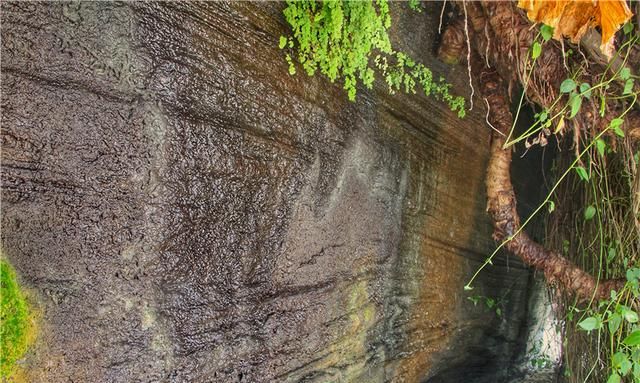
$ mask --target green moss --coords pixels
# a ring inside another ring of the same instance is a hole
[[[25,354],[31,337],[32,329],[30,310],[24,295],[19,286],[16,280],[16,274],[11,265],[4,260],[0,260],[0,378],[4,378],[9,377],[12,373],[15,362]]]

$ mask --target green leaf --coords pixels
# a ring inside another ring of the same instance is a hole
[[[640,345],[640,330],[637,330],[633,332],[623,340],[623,343],[629,346],[633,346]]]
[[[633,365],[632,364],[628,359],[625,359],[625,360],[621,362],[619,366],[619,370],[623,376],[627,375],[628,373],[631,369]]]
[[[627,374],[632,368],[632,364],[629,360],[628,355],[624,352],[620,351],[615,353],[612,357],[611,362],[612,360],[612,366],[616,369],[618,369],[623,376]]]
[[[623,137],[624,137],[624,133],[620,127],[623,123],[623,119],[619,118],[614,118],[610,123],[609,127],[614,130],[614,131],[618,136]]]
[[[587,331],[591,331],[600,327],[601,323],[598,318],[594,317],[589,317],[584,320],[578,323],[578,324],[583,330]]]
[[[630,22],[628,22],[624,25],[623,30],[624,34],[630,34],[633,30],[633,24]]]
[[[621,69],[619,75],[622,80],[626,80],[630,78],[631,73],[629,68],[626,67]]]
[[[540,122],[545,122],[548,118],[548,112],[545,110],[540,113],[538,117]]]
[[[640,277],[640,268],[631,268],[627,270],[626,275],[627,280],[632,283],[637,282]]]
[[[614,373],[610,375],[607,381],[607,383],[620,383],[621,381],[621,377],[616,373]]]
[[[560,88],[560,92],[563,93],[569,93],[575,90],[577,85],[575,81],[574,80],[569,78],[570,79],[566,79],[561,83]]]
[[[591,96],[591,88],[590,84],[586,83],[582,83],[580,86],[580,93],[585,97],[589,99]]]
[[[638,314],[634,311],[630,309],[626,308],[625,308],[622,313],[625,320],[630,323],[637,323],[639,319]]]
[[[582,180],[587,181],[589,180],[589,176],[585,168],[581,166],[576,166],[575,169],[579,176]]]
[[[549,41],[552,38],[554,31],[553,27],[549,26],[550,25],[543,24],[540,28],[540,32],[545,42]]]
[[[595,216],[596,212],[596,210],[594,206],[593,205],[589,205],[586,209],[584,213],[584,216],[585,220],[590,220]]]
[[[287,43],[287,38],[284,36],[280,36],[279,43],[279,49],[284,49]]]
[[[602,157],[604,157],[606,148],[606,143],[603,139],[599,138],[598,138],[595,143],[598,154]]]
[[[549,202],[548,200],[548,212],[550,213],[554,211],[555,209],[555,205],[554,201],[550,200]]]
[[[582,97],[578,94],[574,93],[571,98],[570,101],[571,110],[569,118],[572,118],[576,116],[576,115],[579,111],[581,107],[582,101]]]
[[[422,5],[419,0],[409,0],[408,4],[411,9],[417,12],[422,12]]]
[[[289,66],[288,70],[290,75],[294,75],[296,72],[295,66],[290,55],[288,53],[286,56],[286,61],[288,62]]]
[[[622,352],[616,352],[612,357],[611,361],[613,366],[613,367],[618,368],[619,366],[623,361],[628,359],[626,353]]]
[[[608,328],[611,334],[615,333],[618,329],[622,321],[620,314],[616,313],[614,313],[609,317],[608,322]]]
[[[536,41],[533,45],[532,47],[532,51],[531,55],[533,59],[535,59],[539,57],[541,53],[542,47],[540,43]]]
[[[623,92],[623,95],[631,94],[633,90],[634,83],[634,79],[630,78],[626,80]]]

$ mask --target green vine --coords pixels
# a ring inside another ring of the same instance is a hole
[[[371,90],[375,79],[375,68],[379,71],[387,84],[391,95],[398,91],[414,94],[418,85],[426,95],[445,102],[461,119],[465,114],[465,101],[463,97],[455,96],[450,93],[451,86],[441,76],[436,80],[431,70],[403,53],[393,50],[388,33],[391,23],[387,0],[363,1],[328,1],[320,2],[313,0],[296,1],[289,0],[283,13],[292,30],[292,36],[280,36],[279,48],[297,50],[297,60],[308,75],[313,76],[318,70],[332,82],[338,79],[343,79],[343,85],[351,102],[355,100],[358,83]],[[292,53],[286,53],[286,59],[289,64],[289,73],[293,75],[297,72]]]

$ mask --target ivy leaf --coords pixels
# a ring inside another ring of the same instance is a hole
[[[571,110],[569,118],[573,118],[579,111],[581,107],[582,101],[582,97],[578,94],[573,93],[572,98],[571,96],[570,102]]]
[[[631,73],[629,68],[626,67],[621,69],[619,75],[622,80],[626,80],[630,78]]]
[[[614,373],[610,375],[607,381],[607,383],[620,383],[621,381],[621,377],[616,373]]]
[[[560,92],[563,93],[569,93],[576,89],[577,84],[576,83],[573,79],[568,78],[563,81],[560,86]]]
[[[587,331],[591,331],[600,327],[601,324],[598,318],[594,317],[589,317],[584,320],[578,323],[578,324],[583,330]]]
[[[623,92],[623,95],[631,94],[633,90],[634,83],[634,79],[629,78],[629,79],[626,80]]]
[[[536,41],[533,45],[532,48],[532,52],[531,54],[533,59],[535,59],[539,57],[541,53],[542,48],[540,43]]]
[[[612,364],[615,368],[619,367],[620,364],[625,360],[627,360],[627,356],[626,353],[622,352],[617,352],[611,357]]]
[[[611,334],[615,333],[618,329],[622,321],[621,315],[617,313],[613,313],[609,318],[608,323],[608,328]]]
[[[625,320],[630,323],[637,323],[639,319],[638,314],[634,311],[630,309],[627,308],[623,310],[623,315]]]
[[[579,167],[575,167],[575,169],[579,176],[582,180],[587,181],[589,180],[589,176],[585,168],[581,166],[577,166]]]
[[[632,268],[627,270],[626,275],[627,280],[632,283],[637,282],[637,281],[640,277],[640,269],[638,268]]]
[[[640,330],[637,330],[633,332],[623,340],[623,343],[629,346],[633,346],[640,345]]]
[[[630,22],[629,22],[625,24],[623,28],[624,34],[630,34],[633,30],[633,24]]]
[[[585,97],[589,99],[590,99],[591,95],[591,88],[590,84],[586,83],[582,83],[580,86],[580,93]]]
[[[616,134],[621,137],[624,137],[625,135],[621,128],[619,127],[622,125],[623,121],[623,119],[619,118],[614,118],[610,123],[610,128],[614,130],[615,134]]]
[[[595,216],[596,212],[596,210],[594,206],[593,205],[589,205],[586,209],[584,213],[584,216],[585,220],[590,220]]]
[[[549,41],[553,36],[554,31],[553,27],[549,26],[550,25],[543,24],[540,29],[541,36],[542,36],[545,42]]]
[[[619,351],[615,353],[612,357],[612,366],[620,371],[623,376],[627,374],[631,369],[632,365],[629,360],[628,355],[624,352]]]
[[[541,122],[545,122],[548,118],[548,113],[545,109],[545,111],[542,111],[539,115],[539,121]]]
[[[606,143],[603,139],[599,138],[598,138],[595,143],[598,154],[602,157],[604,157],[606,148]]]
[[[628,359],[624,359],[626,360],[622,361],[619,367],[619,369],[622,375],[624,376],[628,374],[628,373],[631,369],[633,365],[632,364]]]

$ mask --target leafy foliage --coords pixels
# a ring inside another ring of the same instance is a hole
[[[363,1],[330,1],[318,2],[314,0],[295,1],[289,0],[283,14],[292,29],[292,36],[280,38],[279,45],[281,49],[295,49],[297,53],[297,60],[309,76],[313,76],[317,71],[329,78],[331,82],[342,79],[350,100],[355,100],[359,82],[370,90],[375,80],[375,68],[381,73],[392,94],[401,90],[407,93],[416,93],[417,85],[427,95],[443,101],[462,118],[465,114],[463,97],[450,95],[450,86],[441,76],[436,80],[431,70],[422,64],[418,63],[407,55],[392,48],[388,33],[391,23],[387,0]],[[296,66],[290,52],[286,54],[286,59],[289,64],[289,73],[293,75],[296,71]],[[418,8],[419,4],[414,2],[414,6]]]
[[[628,377],[634,381],[640,381],[640,336],[639,317],[637,312],[633,307],[633,301],[640,298],[640,268],[633,267],[627,270],[626,274],[627,282],[624,288],[619,292],[612,291],[610,299],[600,302],[598,307],[588,312],[588,316],[577,324],[582,330],[604,332],[610,339],[610,372],[608,382],[619,382],[624,377]]]

